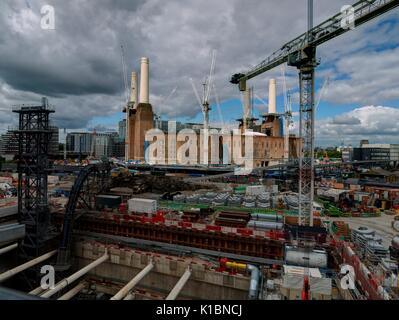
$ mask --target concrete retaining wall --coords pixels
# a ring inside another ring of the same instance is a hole
[[[108,247],[108,251],[110,255],[110,262],[103,263],[91,272],[90,275],[105,280],[121,283],[121,287],[128,282],[146,266],[152,257],[155,265],[154,269],[141,281],[138,287],[145,288],[166,294],[167,295],[172,289],[188,267],[191,266],[192,274],[178,298],[200,299],[233,300],[247,300],[250,278],[249,276],[237,275],[231,275],[226,272],[219,272],[213,269],[210,263],[198,259],[186,258],[182,258],[139,251],[128,248]],[[104,254],[106,246],[98,243],[77,243],[75,251],[78,267],[81,268]]]

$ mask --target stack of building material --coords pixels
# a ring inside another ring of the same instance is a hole
[[[372,240],[367,242],[366,249],[366,259],[370,262],[376,265],[377,264],[383,259],[387,257],[388,253],[388,249],[384,247],[380,241],[379,241]]]
[[[215,220],[215,224],[219,226],[224,226],[242,228],[246,227],[247,223],[250,218],[248,213],[242,212],[233,212],[221,211],[217,216]]]
[[[213,199],[212,204],[214,206],[225,206],[227,202],[228,197],[229,199],[229,194],[227,193],[219,193],[221,194],[217,194],[217,196]]]
[[[359,228],[352,231],[352,241],[356,244],[359,254],[367,259],[370,263],[376,264],[388,255],[388,249],[382,245],[382,237],[376,235],[375,231],[364,227]]]
[[[269,192],[265,192],[259,195],[258,194],[257,201],[257,207],[264,208],[270,208],[270,194]]]
[[[363,240],[358,238],[362,235],[368,235],[373,236],[375,235],[375,231],[366,227],[360,227],[356,229],[352,229],[352,235],[351,233],[352,238],[352,242],[353,242],[356,244],[362,243],[360,242]]]
[[[247,196],[243,198],[243,203],[242,205],[247,208],[255,208],[256,206],[256,197],[252,196]]]
[[[227,201],[227,205],[230,206],[237,207],[241,205],[242,201],[242,196],[239,194],[232,194],[232,195],[228,197]]]
[[[197,204],[199,200],[199,195],[197,194],[192,194],[194,195],[190,195],[186,197],[186,203],[191,204]]]
[[[182,194],[178,194],[179,195],[175,195],[173,198],[173,201],[179,203],[184,203],[186,199],[186,196]]]
[[[250,220],[248,223],[248,228],[251,228],[255,230],[281,230],[284,228],[284,224],[281,222],[277,222],[262,220]]]

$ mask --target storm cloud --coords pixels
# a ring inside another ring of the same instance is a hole
[[[54,117],[58,126],[72,129],[86,127],[91,119],[98,116],[106,117],[120,111],[125,102],[125,91],[122,77],[121,44],[124,48],[128,72],[138,70],[140,57],[149,56],[151,65],[150,98],[156,112],[166,117],[184,116],[193,118],[200,110],[189,79],[193,79],[199,90],[209,70],[212,50],[218,50],[215,74],[215,87],[221,101],[241,98],[237,88],[229,83],[230,75],[254,66],[283,44],[304,31],[306,26],[306,1],[288,0],[273,1],[257,0],[184,0],[142,0],[138,1],[116,0],[63,1],[59,0],[3,0],[0,4],[0,98],[0,128],[4,129],[13,121],[8,110],[15,104],[38,102],[42,96],[47,96],[56,109]],[[371,43],[382,44],[382,31],[393,35],[398,26],[374,28],[381,20],[399,16],[395,12],[370,24],[370,29],[364,28],[320,48],[320,54],[333,75],[331,88],[326,96],[326,101],[346,102],[350,100],[363,105],[375,98],[375,92],[381,92],[380,98],[397,99],[399,95],[389,84],[389,79],[395,79],[399,73],[397,65],[380,62],[375,68],[379,78],[383,78],[383,89],[376,80],[369,84],[372,91],[364,90],[367,80],[361,80],[366,71],[357,69],[365,55],[374,60],[373,52],[363,53],[358,51]],[[317,23],[338,12],[348,0],[318,0],[315,6],[315,19]],[[40,28],[40,9],[45,3],[55,7],[55,30],[44,30]],[[281,77],[280,70],[273,70],[251,82],[258,95],[266,99],[267,81],[270,77]],[[287,73],[287,81],[289,88],[297,86],[296,70],[290,69]],[[346,79],[338,78],[342,73],[346,74]],[[337,117],[335,121],[344,121]],[[387,51],[387,59],[391,57]]]

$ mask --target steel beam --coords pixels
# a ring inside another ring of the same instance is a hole
[[[175,286],[166,298],[165,300],[176,300],[176,299],[185,285],[189,279],[191,275],[192,271],[191,271],[190,267],[188,267],[185,272],[179,280]]]
[[[4,254],[17,248],[18,247],[18,243],[16,243],[11,245],[10,245],[6,247],[0,249],[0,255]]]
[[[27,262],[19,266],[0,274],[0,282],[2,282],[12,277],[17,274],[30,268],[48,259],[53,256],[57,253],[57,249],[46,254]]]
[[[109,256],[107,252],[103,255],[103,256],[99,258],[80,270],[72,275],[59,282],[54,288],[47,291],[40,295],[41,297],[45,298],[49,298],[73,282],[80,278],[87,273],[98,266],[99,265],[109,259]]]
[[[82,282],[80,283],[72,289],[59,298],[57,299],[60,300],[69,300],[73,298],[75,296],[82,290],[85,288],[86,284],[87,283]]]
[[[126,285],[116,294],[109,300],[122,300],[129,292],[130,291],[154,268],[154,266],[153,262],[151,262],[140,272]]]
[[[251,263],[270,265],[282,265],[284,264],[283,260],[271,259],[231,253],[186,246],[166,243],[157,241],[139,239],[139,238],[128,237],[105,234],[94,232],[76,232],[76,234],[87,239],[108,240],[124,243],[132,247],[147,248],[154,251],[154,247],[161,252],[175,252],[179,254],[199,254],[218,258],[223,257],[238,261],[253,262]]]

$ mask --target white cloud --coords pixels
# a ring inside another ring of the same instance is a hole
[[[384,142],[399,143],[399,108],[388,107],[384,106],[366,106],[358,108],[332,119],[328,119],[317,121],[316,126],[316,139],[319,144],[337,143],[343,141],[346,143],[358,144],[361,139],[368,139],[374,142]]]

